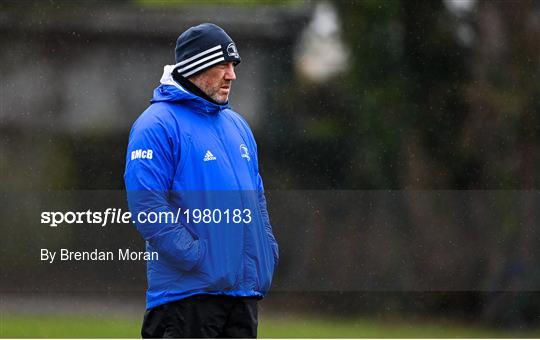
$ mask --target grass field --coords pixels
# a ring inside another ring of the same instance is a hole
[[[319,338],[373,337],[404,338],[410,337],[449,338],[495,338],[502,337],[506,338],[519,337],[536,338],[540,337],[540,331],[523,330],[517,331],[506,331],[454,324],[448,322],[422,321],[393,321],[371,321],[367,319],[344,320],[340,319],[323,319],[296,316],[287,318],[269,317],[260,318],[259,337],[264,338],[300,338],[304,337]],[[40,338],[134,338],[139,338],[140,320],[135,319],[117,318],[110,319],[91,317],[62,315],[54,316],[37,316],[9,315],[2,314],[0,322],[0,338],[21,338],[25,337]]]

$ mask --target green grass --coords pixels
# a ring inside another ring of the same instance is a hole
[[[58,315],[59,316],[25,316],[21,315],[11,316],[2,315],[0,322],[0,338],[100,338],[104,337],[117,338],[140,338],[140,320],[117,318],[112,319],[91,317]]]
[[[451,338],[464,337],[469,338],[524,337],[535,338],[540,336],[540,331],[523,331],[517,332],[503,331],[453,324],[447,322],[423,321],[372,321],[366,318],[353,320],[329,319],[302,317],[296,317],[280,318],[274,317],[261,317],[259,329],[259,337],[290,338],[300,338],[304,337],[315,338],[382,337],[392,338],[423,337],[435,338],[440,337]],[[138,338],[141,320],[121,318],[104,318],[77,316],[41,316],[7,315],[3,314],[0,321],[0,337],[19,338],[25,337],[40,338],[103,338]]]
[[[503,338],[521,337],[536,338],[540,336],[540,331],[504,331],[453,323],[446,321],[435,321],[423,320],[407,321],[403,320],[385,321],[372,320],[365,318],[356,319],[302,318],[296,318],[278,319],[274,318],[269,320],[262,319],[259,328],[260,336],[280,338],[286,337],[299,338],[415,338]]]

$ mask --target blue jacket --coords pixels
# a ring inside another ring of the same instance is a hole
[[[278,261],[278,248],[269,220],[262,181],[258,171],[257,146],[247,122],[226,105],[216,105],[185,90],[170,77],[171,67],[167,65],[160,86],[155,89],[151,104],[134,123],[130,133],[126,159],[125,180],[129,207],[138,230],[146,241],[146,251],[158,253],[158,260],[147,261],[147,309],[196,294],[212,294],[263,297],[269,289],[273,273]],[[151,223],[139,218],[141,212],[150,218],[150,212],[170,217]]]

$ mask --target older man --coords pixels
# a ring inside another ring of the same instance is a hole
[[[147,262],[148,277],[147,307],[142,330],[142,337],[257,337],[257,302],[268,292],[278,259],[278,249],[268,217],[262,181],[258,171],[257,146],[247,122],[228,106],[228,97],[236,76],[234,67],[242,61],[235,44],[223,29],[213,24],[206,23],[190,28],[179,36],[176,46],[176,64],[165,66],[160,86],[155,89],[151,104],[134,123],[129,138],[126,162],[125,181],[130,209],[134,217],[144,212],[146,217],[151,212],[167,218],[150,222],[135,219],[136,226],[146,241],[147,251],[157,251],[160,259]]]

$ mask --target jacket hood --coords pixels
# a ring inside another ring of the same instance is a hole
[[[151,98],[151,103],[162,102],[182,102],[186,105],[195,110],[204,113],[216,113],[222,110],[231,108],[229,107],[228,102],[222,105],[215,104],[190,92],[175,81],[172,76],[172,72],[176,65],[166,65],[162,76],[160,80],[160,85],[154,90],[152,100]]]

